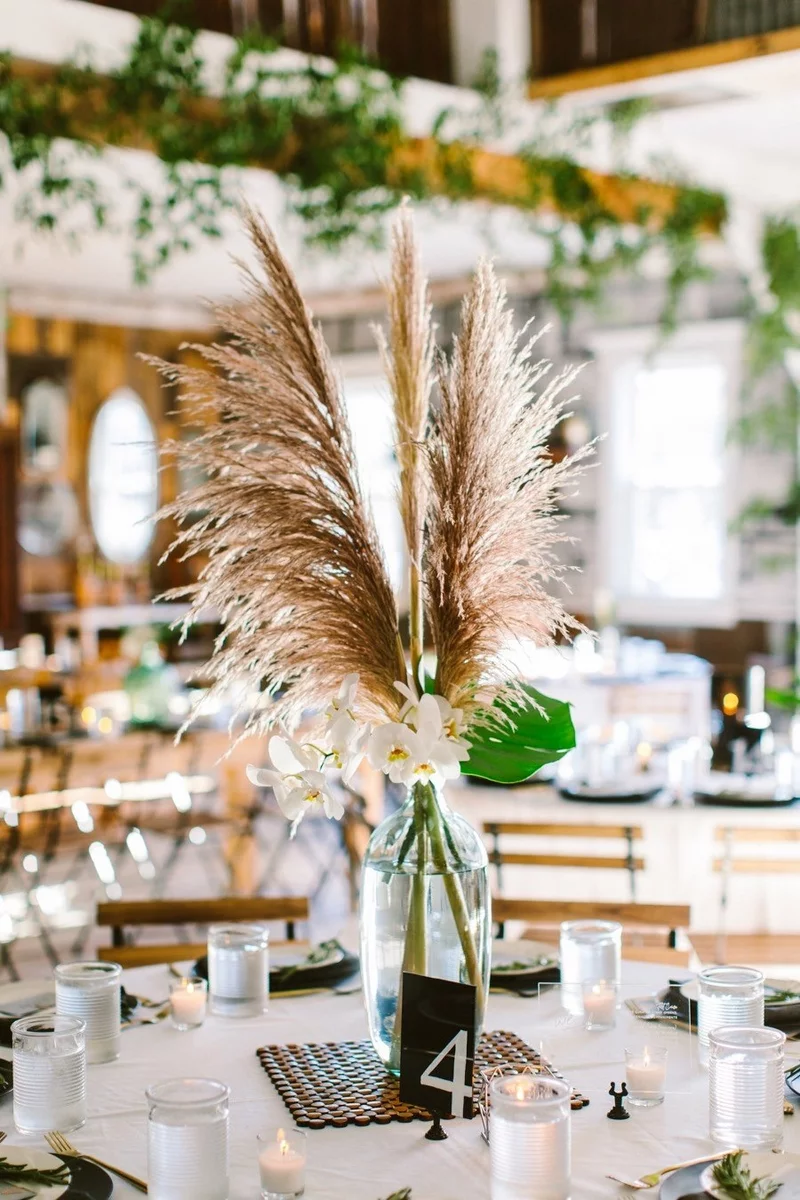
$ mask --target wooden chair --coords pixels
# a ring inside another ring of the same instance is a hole
[[[717,826],[714,831],[715,853],[712,870],[721,877],[718,931],[714,937],[713,955],[708,938],[699,938],[694,946],[704,961],[712,957],[719,962],[726,962],[735,943],[745,940],[735,935],[730,938],[726,931],[726,921],[733,876],[737,874],[764,875],[789,874],[800,875],[800,827],[743,827]],[[769,845],[789,845],[798,849],[793,857],[772,857],[762,851]],[[797,957],[800,943],[794,934],[794,946],[783,946],[787,957],[778,961],[790,961]],[[747,953],[764,953],[764,949],[747,944]],[[742,845],[756,854],[739,854],[736,849]],[[747,943],[753,943],[753,935],[747,935]],[[767,946],[767,957],[762,961],[768,961],[770,954]]]
[[[678,932],[688,930],[690,922],[690,907],[686,905],[589,902],[518,899],[499,897],[492,900],[493,917],[498,927],[499,935],[503,936],[505,923],[512,920],[524,921],[527,927],[522,937],[540,935],[542,931],[557,931],[562,921],[570,920],[598,920],[619,921],[623,926],[623,938],[630,943],[630,936],[650,935],[652,945],[662,952],[676,947]]]
[[[635,854],[635,843],[644,837],[641,826],[558,823],[485,822],[482,831],[493,839],[489,856],[496,869],[498,891],[502,886],[502,867],[507,866],[578,867],[587,869],[624,870],[628,875],[631,900],[635,900],[636,874],[644,869],[645,863],[643,858]],[[597,854],[578,854],[543,852],[541,847],[532,852],[501,850],[500,837],[547,839],[561,838],[624,843],[624,853],[608,854],[609,846],[599,847],[607,853]]]
[[[98,905],[96,922],[97,926],[110,927],[112,932],[112,945],[98,949],[98,956],[101,961],[114,961],[126,968],[195,959],[206,953],[206,942],[133,945],[125,932],[132,927],[203,925],[220,922],[250,922],[285,921],[288,940],[295,939],[295,922],[309,919],[309,903],[306,897],[288,896],[186,900],[128,901],[102,903]]]

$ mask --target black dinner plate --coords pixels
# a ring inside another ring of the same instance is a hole
[[[13,1067],[12,1060],[6,1059],[0,1059],[0,1097],[9,1094],[13,1089]]]
[[[797,797],[781,798],[774,797],[760,798],[751,795],[722,792],[694,792],[694,802],[702,806],[748,808],[759,809],[763,808],[786,807],[797,803]]]
[[[641,788],[616,791],[612,789],[591,788],[584,785],[561,785],[558,789],[561,796],[568,800],[587,803],[608,804],[624,803],[629,804],[644,803],[652,799],[662,791],[664,786],[663,782],[656,785],[649,785],[645,788]]]
[[[708,1163],[702,1163],[689,1167],[685,1167],[678,1170],[669,1175],[661,1182],[658,1195],[660,1200],[694,1200],[694,1197],[704,1197],[708,1200],[708,1195],[701,1186],[700,1179]]]
[[[313,948],[305,958],[298,950],[297,962],[270,965],[269,984],[271,994],[312,988],[333,986],[353,977],[359,970],[359,958],[346,950],[337,943],[331,942]],[[194,972],[202,978],[208,979],[208,960],[206,955],[198,959],[193,968]],[[328,948],[328,955],[321,961],[313,961],[314,956]]]
[[[114,1184],[109,1174],[96,1164],[85,1159],[62,1155],[55,1155],[70,1168],[70,1180],[67,1190],[63,1195],[62,1200],[109,1200],[113,1192]]]
[[[776,991],[769,983],[765,983],[764,1024],[770,1027],[785,1031],[800,1029],[800,1001],[789,1000],[770,1005],[769,999],[770,991]],[[659,1001],[674,1008],[679,1019],[691,1024],[693,1028],[697,1028],[697,1001],[684,993],[685,985],[692,980],[685,983],[672,982],[669,987],[660,993],[658,997]]]

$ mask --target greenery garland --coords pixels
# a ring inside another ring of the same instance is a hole
[[[290,67],[275,58],[278,45],[257,31],[237,39],[225,67],[223,84],[213,112],[203,119],[203,103],[209,101],[197,31],[164,16],[143,19],[125,64],[103,78],[102,95],[90,57],[70,62],[44,78],[16,74],[10,54],[0,56],[0,127],[8,143],[10,165],[24,186],[15,214],[38,230],[60,231],[75,240],[91,228],[119,227],[127,218],[114,210],[91,165],[105,145],[147,145],[164,164],[159,188],[149,189],[130,170],[122,176],[134,203],[129,219],[135,281],[145,283],[158,268],[204,239],[221,237],[224,214],[236,204],[240,170],[255,162],[268,162],[289,186],[289,207],[303,220],[309,242],[333,248],[357,237],[378,245],[382,238],[385,215],[405,193],[422,202],[434,198],[429,174],[412,165],[399,167],[394,151],[408,136],[402,120],[401,84],[345,48],[334,64],[312,60]],[[578,302],[598,300],[609,276],[618,268],[631,268],[656,244],[666,247],[671,263],[664,325],[673,325],[679,295],[700,270],[697,258],[700,234],[710,216],[719,216],[722,198],[696,189],[681,189],[673,213],[655,229],[643,209],[634,229],[598,201],[581,168],[563,147],[552,148],[545,135],[517,149],[526,167],[527,191],[521,206],[533,208],[550,196],[559,210],[556,220],[530,213],[536,231],[550,242],[549,295],[563,318],[570,318]],[[471,123],[445,108],[434,123],[435,168],[452,199],[473,199],[477,189],[467,149],[507,132],[508,119],[493,57],[488,55],[477,86],[484,103]],[[617,144],[643,112],[641,101],[617,104],[567,130],[566,141],[607,119]]]
[[[303,221],[308,242],[334,249],[359,237],[376,246],[382,240],[385,214],[407,193],[420,202],[435,199],[429,172],[398,164],[395,151],[408,137],[402,118],[402,85],[345,47],[335,63],[310,59],[294,67],[275,57],[278,45],[257,31],[236,39],[212,110],[196,30],[174,19],[175,7],[161,16],[142,19],[124,65],[99,80],[88,54],[43,75],[18,73],[9,54],[0,55],[0,131],[8,146],[6,178],[10,172],[19,178],[16,218],[40,231],[57,232],[77,243],[88,231],[112,228],[131,237],[134,281],[145,284],[159,268],[204,240],[222,237],[224,215],[236,205],[242,168],[266,161],[287,184],[289,208]],[[681,296],[692,281],[707,275],[699,254],[703,229],[724,216],[725,198],[698,188],[682,186],[667,218],[655,222],[646,207],[637,212],[637,224],[626,224],[600,201],[573,155],[598,122],[606,122],[617,156],[648,103],[628,99],[581,118],[554,137],[544,116],[539,137],[516,148],[526,172],[521,208],[534,210],[547,197],[555,203],[556,213],[529,212],[526,217],[549,246],[546,295],[566,322],[580,303],[600,304],[609,279],[620,270],[632,271],[655,246],[665,250],[669,264],[661,323],[666,334],[674,330]],[[797,442],[798,392],[783,371],[777,390],[774,380],[788,350],[800,347],[795,313],[800,312],[800,231],[794,219],[780,216],[765,223],[762,256],[769,292],[766,303],[752,309],[749,333],[750,403],[735,431],[740,441],[784,448]],[[451,199],[471,200],[478,192],[468,149],[508,135],[511,124],[494,57],[487,55],[477,85],[483,102],[472,119],[445,108],[433,123],[434,167]],[[160,183],[148,188],[119,155],[114,161],[131,199],[117,211],[95,168],[102,150],[108,145],[147,145],[162,163]],[[771,516],[793,524],[800,518],[800,469],[790,493],[780,506],[758,498],[742,515],[742,520]]]

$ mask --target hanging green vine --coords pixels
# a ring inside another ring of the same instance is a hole
[[[89,58],[66,64],[53,72],[20,74],[10,56],[0,56],[0,128],[9,145],[9,164],[21,184],[15,215],[38,230],[59,231],[76,240],[89,229],[113,228],[130,235],[135,280],[145,283],[156,270],[205,239],[221,237],[225,214],[237,203],[242,168],[264,164],[287,182],[290,209],[303,221],[308,241],[333,249],[356,238],[379,244],[386,214],[404,193],[424,202],[444,192],[451,201],[479,196],[472,150],[509,132],[508,112],[492,55],[487,56],[478,84],[482,105],[469,121],[447,108],[433,124],[433,154],[423,161],[403,151],[412,143],[402,121],[401,84],[344,49],[336,64],[310,60],[299,66],[285,66],[274,42],[255,32],[237,40],[212,99],[196,31],[162,17],[142,20],[125,64],[106,76],[97,75]],[[654,244],[665,246],[671,261],[666,320],[672,322],[680,293],[697,272],[697,247],[705,223],[724,219],[721,197],[682,188],[671,212],[654,221],[646,210],[636,213],[638,229],[603,204],[580,165],[563,150],[553,151],[543,136],[517,149],[525,170],[519,208],[531,210],[548,200],[558,219],[529,212],[537,230],[550,242],[549,293],[564,319],[583,301],[596,302],[613,271],[634,266]],[[149,148],[163,164],[157,185],[145,184],[120,154],[113,159],[131,200],[115,209],[93,166],[106,145]],[[624,102],[573,124],[568,133],[575,145],[598,120],[607,120],[616,145],[643,112],[641,103]]]

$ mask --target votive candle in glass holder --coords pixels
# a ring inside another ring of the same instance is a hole
[[[206,980],[198,976],[185,976],[171,981],[169,991],[171,1023],[178,1031],[185,1031],[200,1026],[206,1018],[208,985]]]
[[[281,1127],[275,1135],[257,1135],[258,1157],[262,1200],[292,1200],[304,1193],[307,1152],[307,1134],[296,1128],[286,1132]]]
[[[610,980],[619,989],[621,978],[621,946],[622,926],[618,922],[604,921],[568,921],[562,923],[560,933],[560,968],[565,1008],[574,1015],[582,1015],[582,990],[584,984]]]
[[[179,1078],[158,1083],[147,1089],[148,1113],[148,1192],[150,1200],[227,1200],[229,1188],[229,1088],[219,1081],[200,1078]]]
[[[629,1103],[635,1106],[650,1107],[659,1105],[664,1102],[667,1059],[667,1048],[659,1046],[651,1047],[646,1046],[638,1049],[625,1049],[626,1079]]]
[[[711,1031],[720,1027],[747,1027],[764,1026],[764,977],[762,972],[754,968],[742,966],[713,966],[702,969],[698,977],[698,1012],[697,1027],[700,1062],[706,1064],[709,1057],[709,1036]]]
[[[784,1065],[785,1034],[779,1030],[762,1026],[744,1028],[738,1027],[718,1027],[709,1033],[709,1075],[710,1135],[713,1141],[724,1147],[739,1147],[746,1150],[780,1150],[783,1141]]]
[[[45,1015],[39,1014],[15,1020],[11,1026],[13,1057],[13,1117],[15,1126],[20,1133],[39,1133],[51,1130],[69,1132],[82,1126],[86,1119],[86,1060],[85,1041],[86,1023],[81,1018],[56,1014]]]
[[[491,1181],[490,1188],[491,1200],[570,1200],[571,1134],[570,1089],[564,1082],[544,1076],[521,1074],[498,1077],[491,1083],[490,1138]]]
[[[249,1016],[261,1014],[267,1008],[269,991],[268,931],[259,925],[237,924],[220,924],[210,926],[208,933],[208,966],[210,1007],[213,1014],[229,1016]]]
[[[617,986],[615,981],[597,980],[598,981],[583,984],[582,993],[583,1011],[586,1029],[592,1031],[600,1031],[612,1029],[616,1023]]]
[[[86,1022],[86,1063],[103,1063],[119,1058],[121,1031],[121,966],[115,963],[95,961],[86,961],[56,965],[55,970],[56,1013],[79,1018]]]

